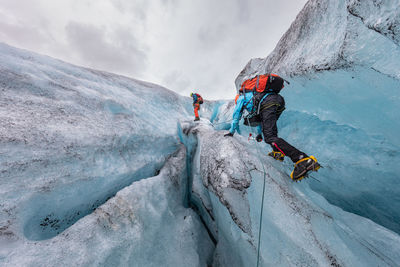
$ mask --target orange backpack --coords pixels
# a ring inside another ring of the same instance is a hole
[[[242,92],[250,92],[259,93],[270,92],[279,93],[284,86],[284,79],[279,76],[275,74],[266,74],[262,75],[257,75],[256,77],[244,81],[239,91]]]
[[[203,104],[203,98],[200,96],[202,95],[196,94],[198,98],[197,102],[200,104]]]

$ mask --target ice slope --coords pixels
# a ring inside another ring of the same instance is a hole
[[[312,80],[294,77],[292,85],[284,94],[287,102],[288,108],[283,115],[279,124],[281,136],[285,138],[302,149],[317,156],[325,168],[321,172],[321,182],[309,181],[311,188],[321,193],[332,203],[350,212],[364,216],[400,234],[400,187],[398,183],[400,170],[400,146],[397,141],[398,133],[395,129],[393,124],[399,120],[398,103],[395,99],[399,97],[400,83],[392,78],[376,73],[372,70],[356,69],[352,71],[339,71],[316,74]],[[379,79],[379,83],[385,85],[378,94],[375,89],[366,93],[367,84],[373,84],[373,79]],[[329,84],[339,79],[333,91],[329,90]],[[366,103],[364,97],[370,96],[377,100]],[[387,129],[382,133],[382,127]]]
[[[159,86],[103,72],[82,68],[0,44],[0,265],[13,266],[64,265],[171,265],[255,266],[257,249],[262,183],[264,177],[267,181],[261,236],[261,266],[396,266],[400,261],[398,173],[399,144],[396,135],[399,129],[397,114],[399,96],[397,2],[379,1],[333,1],[310,1],[270,57],[251,61],[236,81],[264,71],[271,66],[277,66],[272,70],[290,76],[291,85],[283,90],[288,107],[279,122],[280,135],[309,154],[315,154],[325,167],[316,176],[320,181],[308,179],[300,183],[292,183],[288,176],[293,165],[287,160],[282,164],[266,157],[268,146],[247,141],[248,129],[242,128],[242,137],[224,138],[219,130],[228,127],[234,102],[207,102],[202,107],[203,117],[213,122],[213,127],[205,119],[197,124],[192,123],[191,101]],[[181,142],[185,144],[188,153],[182,152]],[[186,208],[190,207],[201,216]]]
[[[323,70],[329,70],[360,65],[372,68],[389,76],[400,78],[400,63],[398,59],[400,55],[399,45],[400,5],[399,1],[381,0],[362,1],[358,0],[309,0],[288,30],[280,40],[272,53],[265,59],[257,58],[249,61],[236,80],[237,88],[243,80],[258,73],[274,72],[283,75],[303,74]]]
[[[263,211],[260,266],[396,266],[400,261],[400,236],[393,232],[365,218],[344,211],[330,204],[322,197],[311,190],[306,182],[298,183],[291,182],[286,169],[265,155],[266,145],[257,143],[239,135],[229,138],[223,136],[224,132],[214,130],[213,126],[204,122],[195,126],[186,124],[182,125],[183,131],[182,140],[187,144],[189,140],[196,139],[194,152],[191,156],[192,179],[191,196],[200,205],[200,213],[207,223],[218,241],[214,257],[214,266],[256,266],[259,223],[263,178],[266,182],[265,204]]]
[[[104,72],[79,67],[44,56],[0,44],[0,232],[0,265],[13,255],[23,247],[32,253],[26,260],[27,265],[37,262],[67,262],[77,257],[76,262],[85,258],[90,253],[97,254],[90,250],[90,243],[81,246],[87,246],[86,251],[63,254],[62,247],[78,245],[79,239],[67,240],[69,236],[58,239],[58,235],[111,198],[120,190],[138,180],[156,175],[170,155],[179,148],[177,121],[181,119],[193,119],[191,100],[159,86]],[[206,101],[201,112],[204,117],[211,118],[215,112],[211,103]],[[187,224],[186,230],[199,233],[198,218],[191,218],[192,223]],[[40,250],[65,242],[64,246],[53,248],[57,257],[50,260],[52,254],[47,250]],[[175,212],[179,218],[194,214],[183,209],[183,198],[181,210]],[[113,247],[113,237],[108,240],[100,240],[98,246]],[[84,237],[91,241],[96,232],[91,223],[86,230],[91,233]],[[75,237],[86,231],[81,223]],[[11,266],[18,262],[18,256],[10,261]],[[192,246],[193,252],[200,253],[201,249]],[[125,240],[115,245],[125,247]],[[48,255],[46,259],[36,259],[35,254],[40,257]],[[177,234],[178,228],[171,231],[171,236]],[[202,236],[192,242],[203,242]],[[160,197],[159,201],[165,204],[166,199]],[[175,203],[173,208],[163,207],[170,210],[177,209]],[[164,231],[158,228],[154,225],[154,231]],[[182,250],[181,258],[188,253]],[[111,220],[119,221],[119,215]],[[154,186],[155,191],[163,190]],[[175,251],[179,254],[179,250],[174,246]],[[115,236],[122,235],[119,231]]]
[[[1,195],[3,199],[1,221],[8,220],[11,214],[13,228],[11,232],[22,232],[28,239],[37,240],[50,238],[63,230],[79,218],[87,214],[114,194],[120,189],[141,178],[152,176],[162,165],[167,155],[176,150],[178,143],[176,136],[176,120],[188,115],[178,95],[157,86],[102,72],[77,67],[49,58],[1,45],[0,50],[0,72],[2,84],[0,136],[1,134]],[[160,109],[154,109],[154,105],[162,105],[169,111],[168,115]],[[149,153],[149,148],[157,144],[159,151]]]
[[[312,180],[308,182],[312,189],[321,194],[330,202],[348,211],[368,218],[400,234],[400,187],[398,182],[400,170],[400,136],[400,51],[399,45],[400,1],[310,0],[277,45],[275,49],[267,58],[250,60],[236,80],[237,86],[248,77],[267,72],[275,72],[287,78],[292,83],[283,89],[282,94],[286,100],[286,109],[278,124],[281,136],[300,149],[317,157],[325,168],[321,171],[320,182]],[[292,167],[287,163],[287,170]]]
[[[176,152],[168,159],[158,175],[134,182],[120,191],[115,196],[99,207],[94,212],[80,220],[61,234],[51,239],[38,242],[25,240],[24,242],[9,242],[4,250],[13,251],[0,257],[0,265],[5,266],[206,266],[211,264],[214,246],[196,213],[192,210],[182,206],[182,189],[186,181],[185,147],[181,145]]]

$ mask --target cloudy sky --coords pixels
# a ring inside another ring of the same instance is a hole
[[[267,56],[293,21],[307,0],[125,0],[0,0],[0,42],[51,56],[74,64],[116,73],[162,85],[183,95],[187,95],[194,90],[209,99],[222,99],[233,98],[235,94],[234,80],[250,58]]]

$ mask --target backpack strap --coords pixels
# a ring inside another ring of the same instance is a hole
[[[259,75],[257,75],[257,78],[255,88],[253,90],[255,89],[256,91],[259,85]]]
[[[257,114],[259,114],[260,110],[261,104],[267,96],[273,94],[272,92],[269,92],[265,94],[262,98],[258,104],[257,110]]]

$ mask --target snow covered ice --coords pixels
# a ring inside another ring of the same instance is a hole
[[[362,217],[349,213],[329,204],[326,200],[310,189],[307,183],[292,183],[286,171],[265,154],[260,154],[256,144],[249,145],[246,137],[225,138],[222,132],[214,131],[210,125],[201,124],[189,130],[188,135],[195,135],[198,140],[196,152],[193,156],[193,183],[192,196],[204,204],[200,212],[202,217],[211,222],[208,226],[218,228],[217,244],[214,262],[217,266],[255,266],[260,214],[260,199],[262,192],[263,170],[262,161],[266,170],[266,187],[264,213],[262,224],[261,257],[262,266],[396,266],[400,259],[400,236]],[[261,148],[266,151],[266,144]]]
[[[1,162],[0,265],[15,266],[128,265],[158,265],[165,263],[171,266],[188,266],[188,261],[203,267],[212,256],[213,246],[196,213],[183,206],[183,181],[182,175],[186,176],[185,155],[178,138],[177,120],[189,117],[191,109],[190,100],[158,86],[107,73],[82,68],[2,44],[0,48],[2,92],[1,101],[1,145],[0,150]],[[204,114],[212,113],[205,103]],[[159,174],[158,176],[134,183],[141,179]],[[179,149],[176,158],[169,156]]]
[[[183,207],[180,189],[186,175],[185,160],[185,150],[183,146],[167,160],[159,175],[136,182],[120,191],[116,195],[89,215],[80,220],[67,230],[53,239],[37,242],[26,242],[11,254],[3,260],[6,265],[19,266],[29,265],[34,266],[95,266],[99,265],[113,266],[205,266],[212,259],[213,247],[212,242],[194,211]]]
[[[231,138],[224,137],[234,106],[233,101],[205,101],[201,108],[201,121],[194,124],[191,100],[160,86],[113,74],[80,67],[0,43],[0,266],[256,266],[258,241],[261,235],[260,266],[400,266],[400,188],[398,184],[400,152],[399,132],[400,78],[399,21],[400,3],[393,1],[327,1],[313,0],[308,2],[271,55],[264,59],[252,59],[235,81],[237,86],[246,78],[270,71],[280,74],[292,83],[282,90],[287,108],[278,122],[279,134],[305,152],[316,156],[324,167],[316,175],[299,183],[293,183],[288,176],[293,166],[289,159],[279,163],[266,156],[270,146],[246,138],[252,129],[241,125],[240,133]],[[260,211],[264,178],[266,182],[263,215],[260,234]]]
[[[316,181],[309,181],[312,188],[325,196],[328,201],[350,212],[364,216],[400,234],[400,187],[398,182],[400,170],[400,143],[399,139],[400,125],[400,62],[399,31],[400,1],[316,1],[309,1],[280,41],[274,51],[266,59],[252,59],[236,79],[236,86],[247,77],[270,71],[283,75],[292,83],[281,91],[286,101],[286,110],[278,123],[281,136],[307,153],[315,154],[325,168],[321,170],[325,177],[323,184]]]

